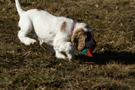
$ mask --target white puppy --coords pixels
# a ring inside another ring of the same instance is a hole
[[[34,30],[41,44],[45,43],[46,44],[49,51],[51,52],[55,52],[55,56],[58,58],[66,59],[66,58],[70,60],[74,59],[74,46],[78,48],[77,49],[81,51],[82,50],[87,47],[88,48],[94,48],[96,44],[96,43],[93,37],[93,30],[87,25],[88,24],[75,22],[71,19],[63,17],[58,17],[54,16],[49,13],[45,11],[36,9],[32,9],[27,11],[24,11],[21,7],[19,0],[15,0],[16,2],[16,7],[20,17],[19,23],[19,27],[22,29],[18,32],[18,36],[20,40],[20,41],[26,45],[34,44],[37,41],[34,39],[30,39],[32,38],[27,37],[27,34],[33,30]]]

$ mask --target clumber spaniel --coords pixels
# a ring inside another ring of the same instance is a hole
[[[88,24],[75,22],[71,19],[63,17],[58,17],[54,16],[49,13],[45,11],[36,9],[32,9],[27,11],[24,11],[21,7],[19,0],[15,0],[16,2],[16,7],[20,17],[19,23],[19,27],[22,29],[18,32],[18,36],[20,40],[20,41],[26,45],[34,44],[37,41],[34,39],[30,39],[32,38],[27,37],[27,34],[33,30],[35,31],[36,35],[37,35],[41,45],[44,43],[46,44],[48,49],[50,52],[54,52],[56,57],[59,58],[73,60],[74,58],[74,47],[81,51],[82,50],[85,48],[91,48],[91,49],[95,47],[96,43],[93,36],[93,30],[87,25]]]

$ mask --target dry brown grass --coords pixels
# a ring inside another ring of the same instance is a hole
[[[94,52],[93,58],[84,57],[77,54],[76,59],[71,63],[66,60],[57,59],[46,52],[40,47],[38,43],[34,45],[30,46],[26,46],[20,43],[17,37],[18,30],[17,25],[19,18],[15,7],[14,0],[1,0],[0,3],[0,89],[81,89],[79,88],[86,89],[110,89],[114,90],[119,89],[123,90],[128,89],[135,89],[135,57],[135,0],[67,0],[69,1],[63,0],[21,0],[24,11],[33,8],[39,8],[47,11],[54,15],[59,16],[63,16],[72,18],[76,21],[88,23],[95,32],[95,38],[98,44],[97,48]]]

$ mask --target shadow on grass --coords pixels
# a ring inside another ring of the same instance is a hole
[[[92,58],[84,56],[79,55],[78,57],[77,55],[77,59],[81,60],[79,61],[90,62],[94,62],[96,64],[105,64],[113,61],[124,64],[135,64],[135,54],[130,52],[118,52],[106,51],[103,53],[94,53]]]

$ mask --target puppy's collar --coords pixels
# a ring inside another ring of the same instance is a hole
[[[72,35],[75,28],[76,23],[74,21],[71,31],[71,33]]]

